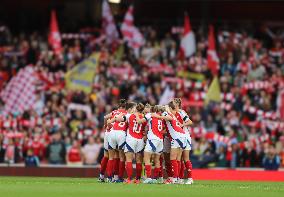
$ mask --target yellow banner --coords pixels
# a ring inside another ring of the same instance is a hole
[[[187,78],[188,79],[192,79],[200,81],[202,81],[206,78],[205,77],[203,74],[191,72],[183,71],[179,71],[178,74],[179,77]]]
[[[97,66],[99,61],[100,53],[94,53],[88,58],[84,60],[75,66],[74,68],[67,72],[65,76],[66,88],[70,90],[80,90],[85,92],[86,93],[91,93],[93,84],[93,82]]]
[[[206,106],[209,102],[210,101],[221,102],[221,94],[219,82],[218,77],[215,76],[213,80],[210,85],[206,94],[205,102]]]

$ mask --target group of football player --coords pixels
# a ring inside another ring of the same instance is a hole
[[[104,145],[105,150],[101,165],[99,181],[104,182],[146,183],[149,184],[155,183],[176,184],[193,184],[192,173],[192,165],[189,157],[191,148],[191,138],[188,128],[192,123],[187,113],[181,109],[182,103],[181,98],[175,98],[166,105],[158,105],[152,106],[148,104],[129,102],[123,99],[119,100],[118,108],[105,116],[104,121],[105,126]],[[133,179],[133,162],[135,162],[136,172],[136,177]],[[164,181],[164,169],[164,165],[168,178]],[[143,164],[144,163],[145,175],[142,179]],[[124,175],[126,169],[127,179],[124,180]]]

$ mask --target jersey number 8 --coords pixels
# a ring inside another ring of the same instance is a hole
[[[161,120],[158,120],[158,128],[157,126],[158,130],[159,131],[161,132],[163,129],[163,124]]]
[[[121,122],[118,124],[120,128],[121,126],[123,128],[124,127],[126,123],[125,122]]]

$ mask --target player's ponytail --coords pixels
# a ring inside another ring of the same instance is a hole
[[[173,101],[171,101],[170,103],[169,101],[168,107],[169,105],[170,109],[175,110],[176,107],[175,106]]]
[[[176,103],[179,108],[181,108],[182,101],[181,98],[174,98],[174,102]]]
[[[142,113],[145,107],[142,103],[140,103],[136,106],[136,110],[140,113]]]
[[[118,105],[119,108],[121,108],[125,109],[126,107],[127,101],[124,99],[120,99]]]
[[[126,105],[126,110],[132,109],[132,108],[136,106],[136,103],[134,102],[128,102]]]
[[[163,105],[159,105],[159,112],[162,113],[166,111],[166,107]]]
[[[151,110],[152,106],[148,103],[147,103],[144,108],[150,108]]]

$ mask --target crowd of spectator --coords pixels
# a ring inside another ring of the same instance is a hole
[[[277,97],[282,87],[284,67],[284,51],[282,38],[270,33],[266,38],[257,38],[247,32],[226,32],[219,29],[216,34],[217,52],[220,59],[219,79],[222,94],[232,95],[229,99],[223,101],[224,107],[219,103],[212,103],[204,106],[202,94],[206,91],[213,77],[207,66],[206,54],[207,48],[207,34],[202,31],[196,31],[197,51],[192,57],[180,60],[179,47],[181,35],[170,32],[162,34],[153,28],[144,26],[141,30],[146,40],[138,55],[123,42],[108,47],[103,41],[99,42],[94,38],[82,39],[69,39],[63,40],[63,50],[62,57],[55,56],[49,49],[46,35],[37,33],[13,35],[7,29],[0,33],[0,88],[3,89],[12,77],[22,68],[29,64],[33,65],[41,76],[45,76],[51,83],[44,85],[40,82],[37,93],[38,99],[34,108],[22,114],[15,113],[3,118],[1,114],[5,104],[0,102],[1,127],[0,138],[0,163],[17,163],[24,162],[30,166],[36,166],[41,163],[77,165],[97,165],[103,152],[102,141],[104,133],[103,124],[103,117],[115,107],[120,97],[139,102],[158,104],[166,88],[175,92],[175,96],[183,99],[185,109],[189,114],[194,123],[192,128],[193,148],[191,156],[194,167],[264,167],[268,169],[277,169],[284,164],[284,128],[271,126],[272,123],[283,121],[278,117],[271,119],[243,109],[247,106],[256,108],[265,112],[277,112]],[[101,56],[94,81],[92,93],[86,94],[82,91],[69,91],[64,88],[64,74],[93,52],[100,52]],[[250,82],[268,82],[271,88],[252,88],[244,91],[243,87]],[[206,134],[212,132],[228,138],[228,142],[205,138]],[[265,140],[261,140],[256,143],[252,140],[267,134],[269,138]],[[25,124],[25,120],[34,121],[34,124]],[[262,124],[265,120],[268,124]],[[244,142],[245,146],[240,145]]]

